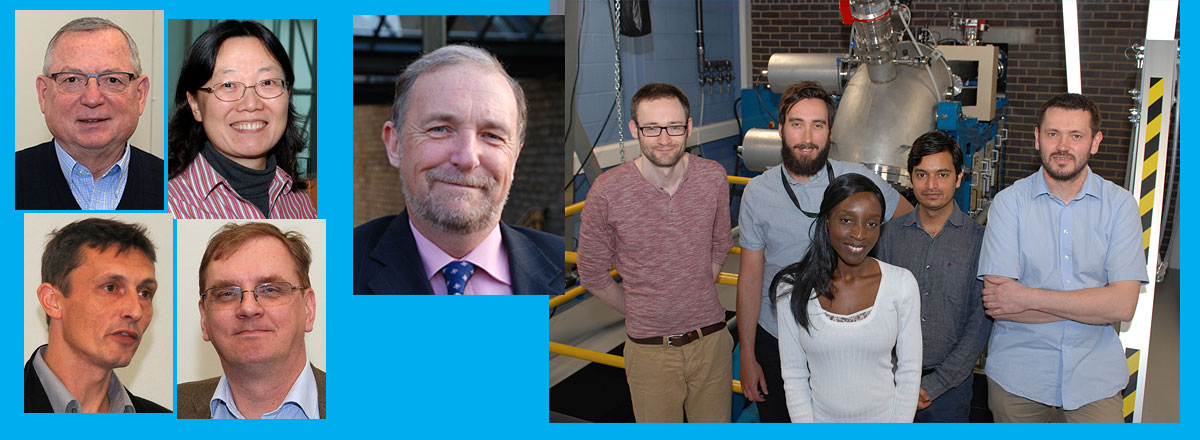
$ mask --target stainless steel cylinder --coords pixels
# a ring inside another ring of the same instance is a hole
[[[771,56],[768,62],[767,76],[770,88],[777,93],[782,94],[790,85],[804,81],[816,81],[827,91],[831,94],[841,94],[841,83],[838,59],[842,54],[830,53],[779,53]]]
[[[742,145],[738,150],[747,169],[755,171],[762,171],[770,167],[782,163],[781,148],[781,138],[778,129],[750,129],[746,134]]]

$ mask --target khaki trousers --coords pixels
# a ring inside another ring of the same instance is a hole
[[[733,340],[726,328],[681,347],[673,347],[666,345],[643,345],[627,339],[624,349],[626,370],[636,422],[683,422],[685,413],[688,422],[731,422],[731,393]]]
[[[1123,402],[1120,393],[1111,397],[1092,402],[1075,410],[1067,410],[1027,399],[1008,392],[988,377],[988,399],[990,409],[996,422],[1036,423],[1057,422],[1084,423],[1123,423]]]

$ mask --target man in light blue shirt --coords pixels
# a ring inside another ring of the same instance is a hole
[[[54,139],[17,151],[14,161],[15,195],[14,206],[20,210],[161,210],[163,206],[163,160],[128,144],[150,93],[150,80],[142,71],[137,45],[128,33],[110,20],[98,17],[83,17],[71,21],[59,29],[48,44],[41,73],[36,79],[35,84],[39,107],[45,117],[46,128]]]
[[[912,212],[913,206],[880,177],[861,164],[827,159],[833,145],[829,141],[834,114],[834,103],[829,94],[815,82],[801,82],[788,88],[781,97],[778,113],[783,123],[780,128],[782,164],[755,177],[745,186],[740,207],[739,220],[741,253],[737,295],[738,334],[741,345],[739,353],[741,363],[740,376],[744,397],[757,403],[761,422],[789,422],[790,418],[786,406],[779,361],[777,321],[768,292],[772,279],[784,267],[800,260],[810,245],[810,229],[830,181],[843,174],[855,173],[869,177],[882,191],[886,200],[885,219]]]
[[[67,177],[68,185],[72,194],[82,210],[115,210],[120,201],[129,176],[130,148],[127,144],[121,157],[109,168],[97,177],[89,169],[66,152],[59,143],[54,141],[55,151],[62,174]]]
[[[179,418],[250,419],[313,419],[325,417],[325,373],[308,362],[304,336],[313,329],[316,314],[315,293],[309,278],[311,252],[303,236],[297,232],[283,232],[269,222],[224,225],[210,240],[199,267],[200,289],[199,306],[203,339],[213,343],[224,374],[218,378],[179,384],[177,388]]]
[[[1090,155],[1097,153],[1102,137],[1097,106],[1081,94],[1063,94],[1046,101],[1039,112],[1034,141],[1043,165],[1037,173],[1018,181],[998,194],[990,209],[979,265],[979,276],[986,281],[982,299],[988,314],[995,319],[987,361],[989,405],[997,422],[1043,422],[1061,419],[1071,422],[1121,422],[1123,417],[1121,393],[1128,380],[1128,367],[1113,322],[1132,320],[1141,283],[1148,282],[1137,206],[1131,193],[1093,173],[1087,165]]]

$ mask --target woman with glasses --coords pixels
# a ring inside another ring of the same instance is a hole
[[[298,177],[296,155],[308,145],[290,98],[294,75],[289,57],[276,35],[258,22],[229,20],[208,29],[194,42],[184,59],[176,90],[174,110],[169,126],[168,191],[169,210],[177,218],[316,218],[316,211],[305,190],[308,185]]]
[[[885,203],[883,194],[871,180],[861,175],[851,173],[836,177],[825,191],[818,215],[812,225],[812,242],[802,260],[784,268],[775,276],[770,286],[779,324],[779,350],[787,404],[792,422],[912,422],[916,410],[921,375],[922,347],[918,284],[909,271],[876,260],[868,256],[879,237]]]

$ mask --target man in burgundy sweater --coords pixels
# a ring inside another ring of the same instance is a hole
[[[582,285],[605,302],[626,315],[627,340],[624,349],[627,377],[637,422],[683,422],[717,422],[730,422],[733,340],[725,326],[725,309],[720,304],[714,282],[732,245],[730,230],[729,191],[724,168],[718,163],[685,153],[684,146],[692,128],[688,99],[675,85],[647,84],[632,97],[631,135],[639,141],[642,156],[604,172],[591,187],[581,218],[578,268]],[[608,272],[615,265],[625,282],[615,284]]]

